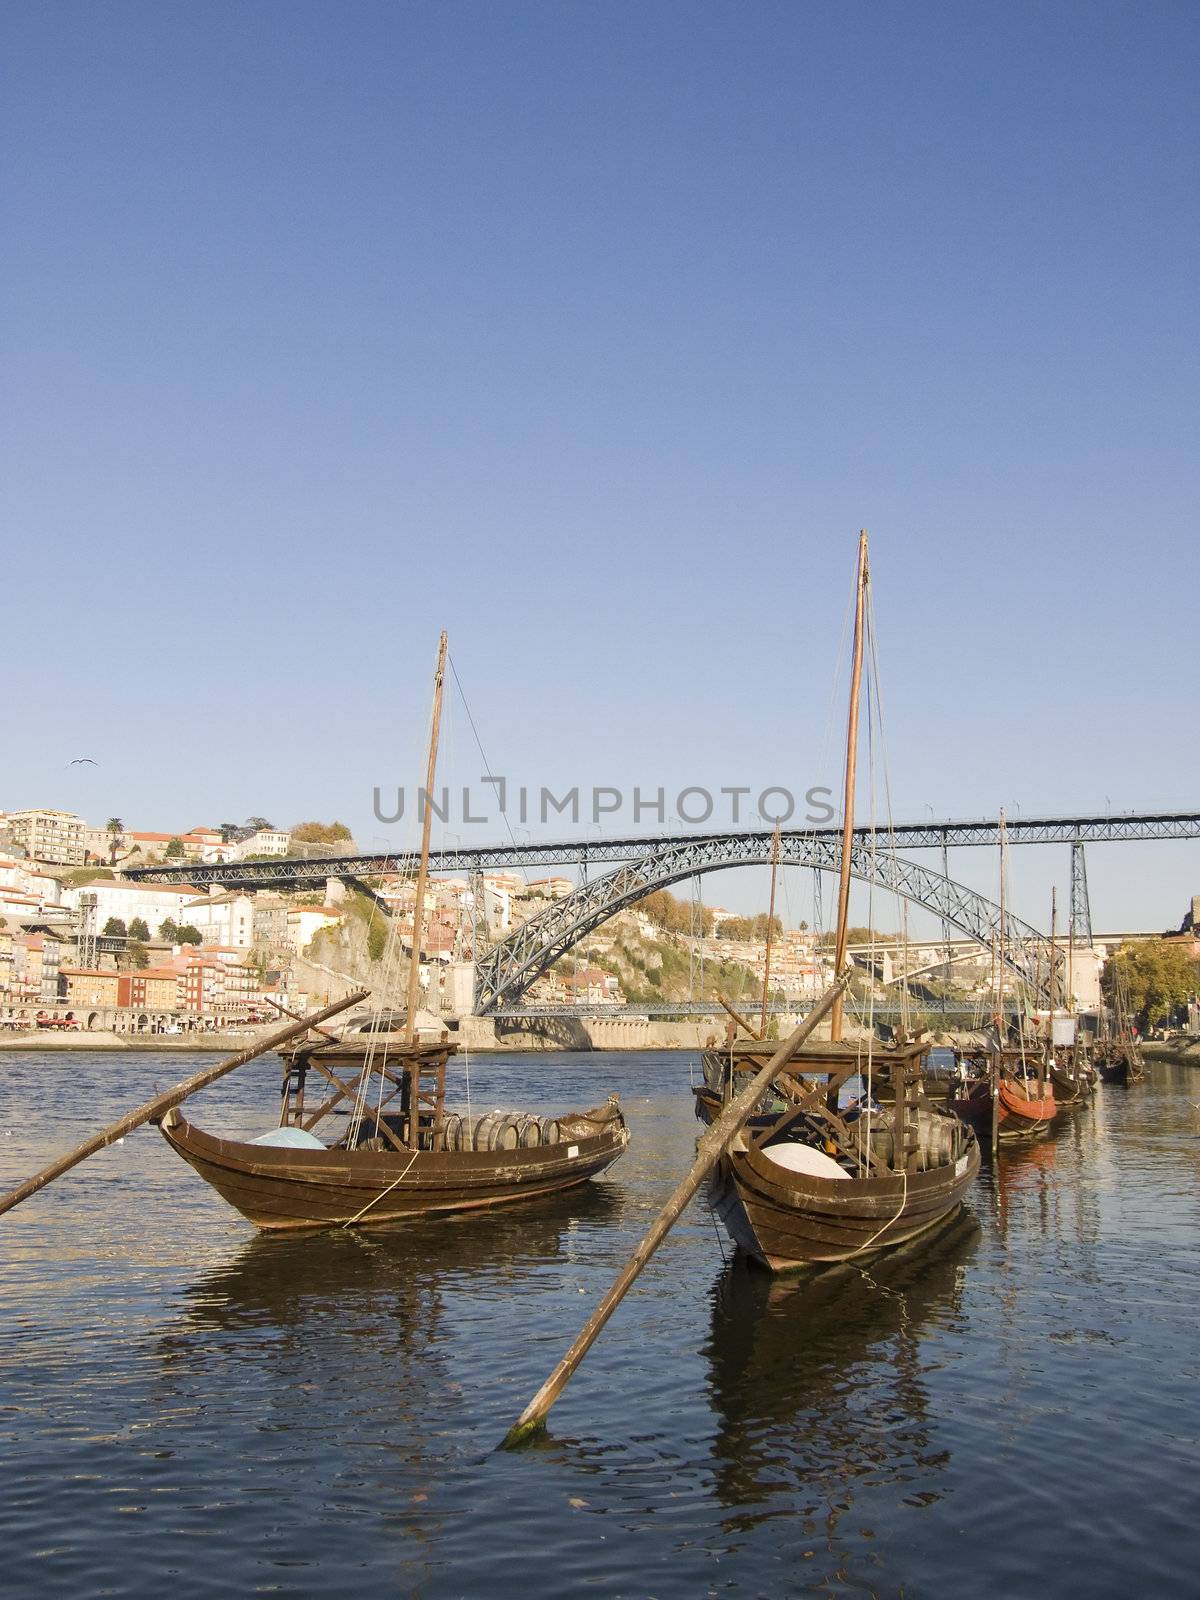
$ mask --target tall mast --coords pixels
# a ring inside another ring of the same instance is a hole
[[[1056,887],[1052,887],[1049,944],[1049,983],[1048,987],[1051,1028],[1052,1033],[1053,1017],[1059,989],[1056,965]]]
[[[1005,814],[1002,808],[999,814],[998,834],[1000,859],[998,958],[995,968],[994,980],[996,988],[997,1034],[999,1040],[1003,1041],[1005,1037],[1004,1008],[1004,981],[1006,902],[1006,861],[1007,839]]]
[[[1074,944],[1075,922],[1075,899],[1073,891],[1068,934],[1068,948],[1066,974],[1066,986],[1064,998],[1064,1011],[1074,1012]]]
[[[431,798],[434,786],[440,726],[445,661],[447,649],[447,633],[443,630],[440,634],[435,674],[432,725],[427,767],[421,849],[414,912],[412,956],[409,975],[405,1039],[408,1044],[415,1043],[420,974],[420,949],[427,884],[432,820]]]
[[[772,849],[769,906],[764,959],[764,972],[759,1034],[763,1039],[766,1035],[773,925],[775,912],[777,874],[779,862],[781,839],[780,828],[777,823],[773,836]]]
[[[852,838],[853,833],[859,705],[863,651],[865,597],[868,578],[867,529],[860,531],[857,568],[853,663],[847,733],[843,828],[835,954],[835,979],[841,972],[845,961]],[[831,1011],[831,1041],[836,1042],[842,1040],[843,996],[840,990]]]

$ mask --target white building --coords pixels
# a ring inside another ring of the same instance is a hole
[[[82,864],[84,859],[86,825],[78,815],[50,809],[31,809],[6,814],[2,820],[14,843],[22,848],[34,859],[59,864]]]
[[[233,848],[232,859],[243,860],[252,856],[266,856],[283,857],[287,855],[291,840],[290,832],[278,830],[259,830],[236,844]]]
[[[194,908],[205,903],[207,896],[195,888],[99,880],[83,886],[65,886],[62,892],[63,902],[77,911],[81,892],[95,895],[97,905],[97,931],[101,931],[110,918],[116,918],[128,925],[135,917],[144,920],[152,937],[157,935],[163,921],[169,919],[180,925],[190,925]]]
[[[234,892],[217,892],[194,902],[189,909],[187,921],[200,932],[203,945],[243,950],[250,948],[254,941],[254,903],[252,895]]]
[[[325,928],[336,926],[341,922],[340,913],[335,909],[302,905],[292,907],[288,910],[287,919],[289,944],[298,953],[302,953],[317,933]]]

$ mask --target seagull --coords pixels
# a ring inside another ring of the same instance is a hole
[[[96,765],[98,763],[91,758],[76,758],[69,763],[69,765],[86,764]]]

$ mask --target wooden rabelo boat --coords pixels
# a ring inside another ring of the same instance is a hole
[[[1130,1042],[1121,1040],[1113,1040],[1099,1044],[1096,1049],[1095,1064],[1100,1080],[1108,1084],[1127,1084],[1144,1076],[1139,1058]]]
[[[328,1146],[311,1130],[332,1111],[331,1099],[354,1098],[358,1082],[350,1077],[310,1115],[252,1141],[225,1139],[206,1132],[185,1120],[177,1108],[167,1112],[159,1125],[166,1140],[218,1193],[260,1229],[275,1230],[338,1226],[378,1227],[430,1215],[488,1209],[569,1189],[603,1172],[627,1148],[628,1130],[615,1099],[597,1108],[550,1118],[490,1113],[469,1118],[447,1110],[439,1103],[427,1107],[420,1084],[443,1077],[448,1051],[419,1048],[412,1058],[385,1073],[392,1092],[383,1096],[384,1110],[370,1109]],[[414,1089],[422,1101],[416,1117],[411,1114]]]
[[[406,1015],[402,1033],[366,1031],[339,1038],[329,1034],[286,1054],[279,1126],[252,1141],[219,1138],[189,1123],[174,1106],[159,1120],[164,1139],[224,1198],[260,1229],[275,1230],[343,1226],[380,1227],[430,1215],[484,1210],[569,1189],[602,1172],[623,1153],[629,1134],[615,1097],[597,1108],[550,1117],[492,1112],[472,1117],[446,1107],[446,1066],[456,1047],[444,1038],[429,1042],[418,1039],[419,940],[426,896],[432,808],[426,806],[416,893]],[[433,793],[446,651],[446,633],[440,637],[426,793]],[[324,1140],[314,1131],[339,1111],[349,1114],[337,1138]],[[305,1103],[308,1078],[320,1078],[325,1097],[314,1107]]]
[[[1048,1065],[1048,1075],[1053,1086],[1056,1104],[1060,1109],[1085,1106],[1091,1103],[1095,1092],[1096,1073],[1083,1047],[1078,1045],[1056,1053]]]
[[[1059,1109],[1053,1086],[1041,1056],[1016,1046],[971,1054],[966,1060],[967,1078],[961,1090],[947,1101],[947,1108],[988,1138],[994,1117],[997,1137],[1002,1141],[1037,1137],[1047,1132]]]
[[[980,1166],[979,1146],[973,1130],[951,1114],[930,1105],[918,1092],[926,1047],[914,1041],[878,1051],[842,1040],[843,1005],[840,993],[832,1009],[830,1042],[804,1044],[774,1081],[780,1100],[759,1105],[759,1126],[743,1126],[715,1166],[709,1185],[710,1204],[737,1247],[774,1272],[863,1257],[908,1241],[944,1222],[960,1205]],[[868,576],[866,531],[859,540],[853,661],[847,739],[842,849],[834,972],[845,966],[859,706]],[[893,1105],[838,1112],[838,1091],[862,1068],[866,1056],[868,1096],[876,1073],[891,1082]],[[774,1046],[758,1040],[757,1069],[769,1062]],[[696,1109],[703,1115],[715,1106],[698,1092]],[[755,1051],[743,1042],[739,1054],[749,1067]]]
[[[926,1048],[920,1042],[893,1047],[885,1067],[892,1079],[895,1097],[891,1109],[839,1112],[833,1109],[839,1088],[858,1071],[861,1052],[856,1045],[833,1041],[804,1048],[792,1061],[792,1101],[763,1127],[747,1126],[717,1166],[708,1191],[712,1208],[739,1249],[775,1272],[847,1260],[903,1243],[941,1224],[959,1207],[980,1166],[979,1145],[972,1128],[916,1094]],[[760,1045],[760,1065],[771,1053]]]

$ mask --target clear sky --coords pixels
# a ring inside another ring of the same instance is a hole
[[[1200,799],[1196,720],[1198,7],[1192,3],[720,4],[93,4],[6,7],[1,41],[4,714],[0,807],[48,803],[153,829],[244,817],[343,817],[363,844],[408,842],[412,830],[373,820],[371,788],[418,781],[437,628],[444,626],[492,767],[534,785],[836,784],[841,701],[831,699],[859,525],[870,527],[893,810],[897,818],[1195,806]],[[1097,851],[1092,895],[1104,926],[1175,924],[1200,881],[1200,845]],[[1019,870],[1025,913],[1038,917],[1066,862],[1040,853]],[[447,728],[448,771],[465,782],[480,765],[461,709]]]

